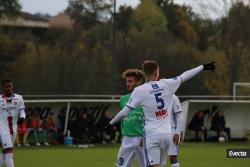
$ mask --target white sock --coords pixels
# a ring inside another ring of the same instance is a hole
[[[6,163],[7,167],[14,167],[13,154],[14,153],[8,153],[5,155],[6,161]]]
[[[4,167],[5,163],[5,154],[0,154],[0,167]]]
[[[179,167],[179,162],[178,162],[174,164],[171,164],[171,167]]]

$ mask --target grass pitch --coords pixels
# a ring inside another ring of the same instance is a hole
[[[75,148],[63,146],[55,147],[39,147],[19,148],[15,148],[14,155],[15,167],[114,167],[114,164],[119,145],[96,145],[95,147],[89,148]],[[226,148],[250,148],[250,142],[246,142],[244,143],[182,143],[180,147],[179,158],[182,167],[237,167],[250,167],[250,158],[238,159],[230,159],[226,158]]]

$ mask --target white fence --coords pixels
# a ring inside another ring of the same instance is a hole
[[[119,100],[115,100],[109,99],[108,100],[102,99],[85,99],[81,100],[73,99],[49,99],[45,100],[25,100],[26,110],[27,116],[28,118],[31,113],[36,111],[40,113],[40,118],[43,119],[47,118],[48,114],[51,112],[55,113],[54,114],[54,118],[58,127],[63,126],[59,124],[58,116],[61,112],[65,113],[65,123],[64,127],[60,127],[65,129],[64,130],[64,134],[66,134],[67,129],[69,120],[74,119],[80,114],[83,112],[86,112],[92,115],[95,120],[97,121],[100,119],[101,115],[104,111],[109,111],[110,115],[114,115],[115,112],[119,111],[119,107],[118,104]]]
[[[87,112],[92,115],[95,120],[98,121],[102,113],[106,111],[112,116],[119,111],[119,104],[118,95],[114,98],[109,98],[107,97],[99,99],[96,98],[92,99],[57,99],[35,100],[25,100],[27,116],[31,113],[35,111],[39,111],[41,120],[42,119],[46,118],[50,112],[54,112],[54,117],[58,126],[63,126],[59,124],[58,115],[62,112],[64,112],[66,116],[65,119],[65,125],[63,125],[64,133],[66,133],[68,126],[68,121],[74,119],[83,112]],[[185,131],[187,126],[191,119],[194,114],[200,109],[209,109],[211,110],[213,106],[217,106],[224,110],[227,126],[231,128],[232,132],[232,137],[243,136],[245,131],[250,131],[250,100],[187,100],[181,103],[184,111],[185,119],[183,130]],[[205,123],[209,130],[210,126],[209,117],[207,116]]]

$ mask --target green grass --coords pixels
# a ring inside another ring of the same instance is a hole
[[[57,147],[45,147],[15,148],[14,157],[15,167],[113,167],[118,149],[120,145],[97,145],[97,146],[90,148],[85,149],[81,148],[75,148],[63,146]],[[244,143],[226,143],[222,144],[218,143],[185,143],[181,144],[180,148],[179,159],[182,167],[223,167],[221,166],[230,167],[249,167],[250,162],[250,158],[240,159],[230,159],[226,158],[226,148],[250,148],[250,142],[246,142]]]

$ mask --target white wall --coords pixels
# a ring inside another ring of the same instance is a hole
[[[186,111],[186,117],[185,128],[187,127],[192,118],[195,113],[199,110],[209,109],[211,114],[213,106],[217,106],[223,110],[226,122],[226,126],[230,128],[231,128],[232,133],[232,137],[236,136],[242,132],[249,131],[250,131],[250,101],[234,101],[204,100],[189,100],[182,103],[183,109],[185,113]],[[211,125],[208,114],[207,116],[206,114],[204,121],[204,125],[209,129]]]

